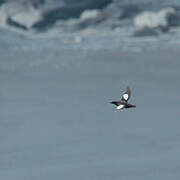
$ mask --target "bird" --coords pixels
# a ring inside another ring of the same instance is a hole
[[[116,107],[115,112],[116,112],[125,108],[136,108],[136,105],[131,105],[133,104],[128,103],[129,98],[130,100],[131,94],[131,90],[128,86],[126,89],[126,91],[122,96],[121,100],[119,101],[113,101],[109,103],[116,105]]]

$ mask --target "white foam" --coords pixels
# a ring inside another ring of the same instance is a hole
[[[80,19],[83,20],[92,19],[97,18],[97,17],[100,13],[100,11],[95,9],[91,10],[87,10],[83,11],[81,15],[80,14]]]
[[[29,29],[30,28],[31,28],[34,24],[42,19],[41,13],[40,11],[33,8],[34,7],[29,7],[29,9],[27,10],[25,10],[21,12],[19,12],[11,17],[12,20],[18,23],[23,25]]]
[[[4,4],[0,7],[0,26],[5,28],[9,28],[10,27],[8,23],[7,25],[7,20],[8,18],[17,23],[24,26],[28,29],[32,27],[35,23],[41,20],[42,18],[41,12],[37,9],[34,8],[31,4],[32,3],[25,3],[23,4],[11,1]]]
[[[168,15],[173,14],[177,13],[176,12],[174,8],[165,8],[158,12],[146,11],[141,13],[134,18],[134,26],[135,26],[137,30],[141,30],[147,28],[154,29],[152,28],[163,27],[167,27],[168,25],[168,18],[167,20]]]

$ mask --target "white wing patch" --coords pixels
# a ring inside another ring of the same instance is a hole
[[[125,100],[128,100],[128,96],[129,98],[128,94],[124,94],[123,97]]]
[[[124,108],[124,105],[120,104],[122,105],[117,106],[116,109],[119,110]]]

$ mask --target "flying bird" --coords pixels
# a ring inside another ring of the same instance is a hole
[[[136,105],[131,105],[133,104],[128,103],[129,98],[130,100],[131,95],[131,91],[129,87],[127,87],[126,91],[122,96],[121,100],[119,101],[113,101],[109,103],[116,105],[116,111],[115,109],[116,112],[125,108],[136,108]]]

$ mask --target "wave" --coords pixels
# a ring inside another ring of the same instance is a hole
[[[40,33],[49,31],[54,30],[61,32],[75,32],[83,30],[87,28],[100,29],[106,29],[113,30],[119,28],[125,28],[129,27],[134,30],[133,34],[140,36],[152,34],[151,35],[157,34],[163,32],[169,32],[171,29],[180,25],[180,2],[178,1],[166,0],[162,1],[152,0],[145,1],[141,0],[135,0],[131,2],[127,0],[103,0],[99,1],[95,0],[80,0],[76,2],[72,0],[63,0],[59,1],[55,0],[9,0],[5,1],[1,0],[0,3],[0,27],[6,28],[10,30],[14,29],[15,30],[29,32]]]

